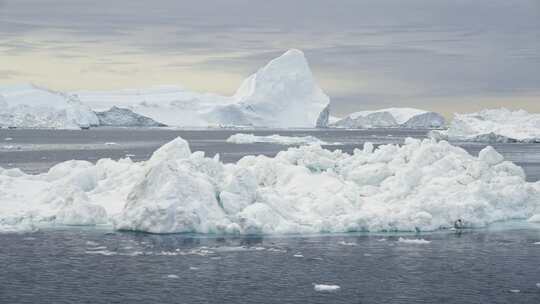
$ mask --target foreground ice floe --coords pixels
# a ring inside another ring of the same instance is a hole
[[[529,113],[523,110],[513,111],[502,108],[500,109],[488,109],[476,113],[462,114],[456,114],[449,127],[448,130],[438,131],[431,131],[431,136],[438,139],[460,140],[467,141],[496,142],[540,142],[540,114],[535,114]]]
[[[363,111],[350,114],[348,116],[333,123],[331,126],[343,128],[368,128],[395,127],[418,128],[441,128],[445,126],[446,122],[443,116],[437,113],[413,108],[390,108],[373,111]]]
[[[58,164],[42,175],[27,175],[17,169],[0,169],[0,227],[25,229],[53,225],[80,225],[113,224],[115,229],[177,234],[181,232],[246,234],[253,233],[310,233],[364,231],[421,231],[452,228],[458,218],[468,227],[481,227],[497,221],[528,219],[540,213],[540,183],[528,183],[521,168],[507,161],[491,147],[484,148],[477,158],[444,141],[406,139],[404,146],[382,145],[376,149],[369,143],[352,154],[326,150],[316,145],[303,146],[278,153],[277,157],[247,156],[233,164],[224,164],[216,157],[207,159],[202,152],[191,152],[187,142],[179,137],[158,149],[148,161],[135,163],[128,159],[119,160],[101,159],[95,164],[84,161],[69,161]]]
[[[230,143],[242,144],[261,143],[271,143],[285,145],[295,145],[314,144],[323,145],[327,144],[327,143],[315,137],[311,136],[282,136],[277,134],[266,136],[259,136],[252,134],[237,133],[229,137],[226,141]]]

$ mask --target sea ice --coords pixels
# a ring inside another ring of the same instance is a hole
[[[403,145],[382,145],[376,148],[369,144],[351,154],[323,149],[317,145],[300,146],[280,152],[274,157],[246,156],[236,163],[223,164],[218,157],[208,158],[201,151],[192,153],[186,140],[178,138],[157,149],[148,161],[134,163],[129,159],[114,160],[102,159],[95,164],[84,161],[69,161],[57,164],[46,173],[35,175],[26,174],[18,169],[0,169],[0,227],[38,227],[50,225],[92,225],[106,223],[113,224],[115,229],[163,233],[277,234],[282,233],[331,233],[361,231],[428,231],[453,228],[456,219],[462,219],[468,228],[482,227],[494,222],[519,219],[525,220],[540,212],[540,183],[527,183],[523,169],[505,160],[493,148],[486,148],[476,157],[444,141],[407,139]]]

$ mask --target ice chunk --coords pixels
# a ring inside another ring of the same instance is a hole
[[[428,244],[432,242],[424,239],[411,239],[400,237],[398,240],[398,242],[408,244]]]
[[[320,284],[314,284],[314,290],[318,292],[334,292],[339,290],[342,288],[338,285]]]
[[[262,136],[258,136],[251,134],[238,133],[229,137],[226,141],[230,143],[242,144],[257,143],[271,143],[285,145],[292,145],[315,144],[321,145],[328,144],[323,141],[315,137],[311,136],[283,136],[275,134],[276,135]]]
[[[346,128],[370,128],[393,127],[420,128],[441,128],[445,126],[446,122],[443,116],[437,113],[411,108],[389,108],[373,111],[365,111],[355,112],[350,114],[344,118],[333,123],[332,126]]]

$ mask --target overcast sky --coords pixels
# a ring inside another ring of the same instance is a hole
[[[441,112],[445,114],[503,106],[540,112],[540,0],[370,0],[271,0],[179,0],[0,0],[0,84],[31,82],[60,90],[133,88],[164,84],[178,84],[193,90],[232,94],[244,78],[271,59],[293,47],[304,51],[321,86],[332,99],[334,112],[341,115],[351,111],[396,106],[413,106]]]

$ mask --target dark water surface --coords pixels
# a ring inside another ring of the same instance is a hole
[[[425,244],[400,243],[398,235],[357,235],[266,237],[210,237],[183,235],[157,235],[130,233],[108,233],[95,229],[67,229],[55,231],[43,231],[31,234],[0,234],[0,302],[5,303],[461,303],[540,303],[540,256],[540,230],[515,228],[502,230],[479,230],[460,233],[441,233],[401,236],[408,239],[421,238],[432,242]],[[335,292],[315,292],[313,284],[337,284],[342,288]]]
[[[523,223],[509,223],[461,233],[441,232],[421,235],[363,234],[300,236],[274,236],[228,237],[192,235],[157,235],[121,232],[111,232],[109,228],[61,228],[30,233],[0,234],[0,303],[461,303],[540,303],[540,226]],[[43,172],[58,162],[73,159],[94,161],[106,157],[116,159],[128,156],[137,161],[147,159],[156,148],[180,135],[188,141],[193,151],[202,150],[209,156],[219,153],[223,161],[231,162],[249,154],[262,154],[271,156],[289,147],[275,144],[231,144],[224,142],[230,135],[240,132],[262,135],[315,136],[325,141],[342,143],[326,147],[351,152],[368,141],[376,143],[400,143],[407,137],[425,138],[426,130],[275,130],[253,131],[239,130],[95,129],[86,131],[0,130],[0,167],[20,167],[30,173]],[[508,159],[522,165],[531,181],[540,180],[540,144],[498,144],[494,147]],[[334,292],[316,292],[313,284],[339,285],[341,289]],[[476,143],[456,143],[476,155],[485,145]],[[429,240],[424,244],[398,242],[399,238]]]

